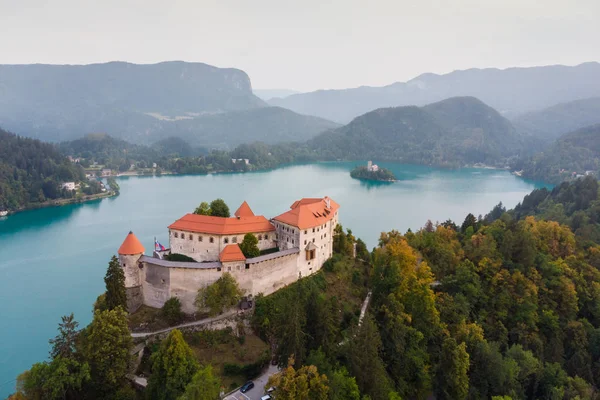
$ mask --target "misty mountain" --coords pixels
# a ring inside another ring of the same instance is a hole
[[[523,177],[553,183],[557,183],[575,176],[585,174],[586,171],[592,171],[595,176],[599,176],[600,170],[600,124],[595,124],[569,133],[562,136],[555,142],[543,151],[513,166],[513,168],[523,170]]]
[[[149,144],[168,137],[178,136],[196,146],[229,148],[244,142],[261,140],[267,143],[308,139],[324,130],[339,126],[334,123],[316,117],[299,115],[291,111],[269,106],[253,94],[249,78],[244,72],[236,69],[223,69],[200,63],[170,62],[148,65],[139,65],[120,62],[79,66],[61,65],[0,65],[0,124],[11,130],[48,141],[67,141],[87,134],[100,132],[135,143]]]
[[[492,108],[474,97],[456,97],[422,107],[410,106],[378,109],[356,118],[346,126],[322,134],[309,141],[309,146],[324,159],[363,159],[397,160],[410,163],[457,166],[476,163],[504,165],[506,159],[521,154],[525,146],[525,141],[516,131],[509,121]]]
[[[195,146],[229,149],[243,143],[259,141],[269,144],[294,141],[305,141],[326,130],[339,127],[339,124],[317,117],[301,115],[289,110],[278,107],[265,107],[254,109],[202,116],[192,119],[186,119],[175,121],[162,121],[154,122],[146,134],[148,141],[153,142],[162,138],[173,136],[179,137]],[[131,135],[136,135],[132,130]]]
[[[511,68],[502,70],[493,68],[460,70],[441,75],[430,73],[423,74],[405,83],[401,82],[382,87],[362,87],[340,90],[323,90],[292,95],[282,99],[271,99],[270,104],[287,108],[302,114],[314,115],[345,124],[355,117],[378,108],[412,105],[420,106],[455,96],[472,96],[481,100],[506,116],[512,116],[548,107],[560,103],[591,97],[600,96],[600,64],[595,61],[575,66],[549,66],[525,68]]]
[[[275,98],[283,98],[291,95],[301,93],[297,91],[289,89],[253,89],[253,93],[258,97],[266,101]]]
[[[511,121],[516,129],[521,133],[539,138],[547,142],[553,141],[563,134],[574,131],[581,128],[595,124],[600,123],[600,97],[593,97],[555,105],[551,107],[518,116]]]

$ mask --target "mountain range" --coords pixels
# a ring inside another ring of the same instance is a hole
[[[600,97],[593,97],[555,105],[541,110],[531,112],[518,116],[511,121],[517,130],[521,133],[536,137],[548,143],[554,141],[562,135],[587,126],[600,123]]]
[[[78,138],[88,133],[100,132],[133,142],[147,144],[171,136],[179,136],[198,146],[229,148],[243,142],[259,140],[271,143],[293,140],[305,140],[325,130],[339,125],[313,116],[304,116],[282,108],[270,107],[253,93],[249,77],[242,70],[214,67],[203,63],[169,62],[147,65],[140,65],[120,62],[85,65],[0,65],[0,126],[15,132],[49,141],[63,141]]]
[[[407,82],[399,82],[383,87],[362,87],[339,90],[325,90],[291,95],[282,99],[270,99],[269,104],[283,107],[302,114],[313,115],[345,124],[358,116],[378,108],[412,105],[420,106],[456,96],[471,96],[476,97],[497,110],[503,115],[510,117],[562,103],[585,98],[600,96],[600,63],[589,62],[575,66],[549,66],[522,68],[497,69],[493,68],[460,70],[441,75],[430,73],[423,74]]]
[[[508,120],[495,110],[474,97],[455,97],[422,107],[410,106],[377,109],[356,118],[348,124],[338,129],[320,134],[308,142],[309,147],[324,160],[349,159],[362,160],[366,159],[393,160],[411,163],[456,166],[477,163],[504,165],[507,158],[526,152],[528,139],[519,134]]]

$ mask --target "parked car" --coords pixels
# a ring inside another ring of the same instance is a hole
[[[273,398],[268,394],[263,396],[262,395],[261,400],[270,400]]]
[[[254,383],[252,381],[248,381],[240,388],[240,392],[242,393],[246,393],[246,392],[254,387]]]

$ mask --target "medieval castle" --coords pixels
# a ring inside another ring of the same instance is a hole
[[[118,250],[120,262],[124,269],[129,311],[134,311],[143,304],[156,308],[161,308],[170,297],[180,298],[183,311],[191,313],[196,309],[194,303],[198,289],[212,284],[226,272],[232,274],[246,295],[270,294],[302,277],[317,272],[332,254],[334,229],[338,222],[339,205],[328,197],[320,198],[304,198],[293,203],[288,211],[269,220],[262,216],[256,216],[244,201],[231,218],[187,214],[169,226],[169,249],[156,249],[151,256],[145,255],[145,248],[131,231]],[[259,250],[270,250],[263,255],[252,258],[246,258],[238,245],[249,232],[257,237]],[[167,261],[164,257],[171,253],[178,253],[193,258],[196,262]]]

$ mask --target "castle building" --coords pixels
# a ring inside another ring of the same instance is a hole
[[[169,248],[162,250],[156,249],[151,256],[146,256],[144,247],[131,231],[118,251],[120,262],[124,269],[129,311],[134,311],[143,304],[160,309],[170,297],[179,297],[184,312],[193,313],[196,309],[194,303],[198,289],[208,286],[217,280],[226,272],[231,273],[246,295],[270,294],[302,277],[318,271],[326,260],[332,256],[334,230],[339,220],[339,205],[328,197],[300,199],[291,205],[290,210],[271,219],[255,215],[245,201],[230,218],[188,214],[169,225]],[[253,258],[246,258],[238,245],[249,232],[258,238],[258,246],[263,254]],[[165,256],[177,253],[192,258],[195,262],[169,261]]]

